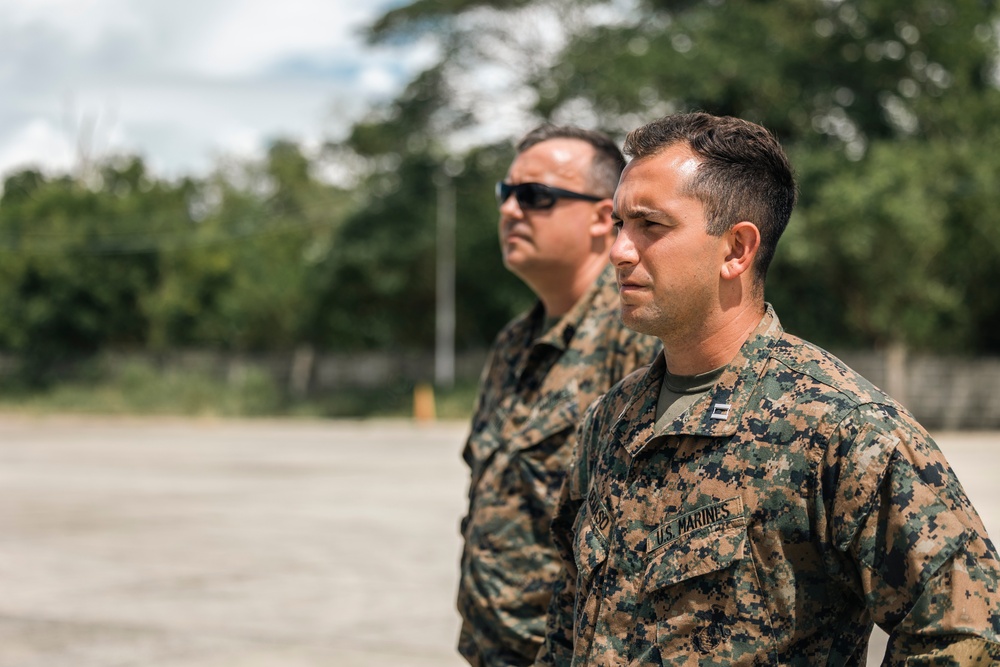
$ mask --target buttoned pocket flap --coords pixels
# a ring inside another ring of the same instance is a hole
[[[646,541],[649,546],[644,581],[644,589],[649,591],[671,586],[686,580],[730,567],[744,557],[747,546],[746,520],[742,513],[742,503],[737,499],[720,502],[681,516],[650,534]]]
[[[562,432],[571,430],[576,428],[580,419],[580,411],[577,403],[578,397],[564,390],[550,395],[536,403],[524,417],[515,416],[514,419],[523,422],[513,444],[517,449],[526,449],[546,440]]]

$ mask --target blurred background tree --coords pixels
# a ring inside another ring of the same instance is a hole
[[[371,41],[432,40],[440,57],[395,98],[374,107],[341,140],[312,151],[289,141],[275,141],[262,159],[224,161],[209,177],[163,180],[149,173],[140,157],[120,155],[61,176],[26,170],[6,176],[0,206],[0,350],[24,357],[35,370],[66,357],[110,350],[214,349],[246,352],[287,351],[306,346],[319,351],[433,350],[437,197],[443,178],[456,190],[457,348],[484,349],[502,324],[533,301],[530,292],[501,266],[492,183],[504,177],[517,138],[539,122],[571,123],[604,130],[620,141],[628,130],[666,113],[697,109],[759,121],[779,135],[797,169],[802,197],[772,267],[768,293],[787,328],[830,348],[859,347],[982,354],[1000,354],[1000,236],[996,174],[1000,173],[997,9],[989,0],[763,0],[758,2],[630,0],[416,0],[385,13],[368,29]]]
[[[188,243],[163,254],[163,277],[147,306],[156,314],[150,342],[159,348],[197,346],[246,351],[291,349],[308,335],[308,324],[316,306],[315,275],[333,246],[341,220],[352,203],[350,194],[320,181],[315,174],[315,167],[296,144],[282,141],[274,143],[261,163],[232,163],[221,168],[198,187],[188,202],[196,230],[189,236]]]
[[[419,0],[389,12],[371,27],[373,41],[439,36],[442,58],[433,68],[437,97],[425,95],[419,116],[394,115],[410,132],[396,135],[398,147],[413,135],[464,136],[474,125],[491,126],[491,110],[517,100],[532,119],[597,127],[621,138],[628,130],[668,112],[698,110],[738,116],[762,123],[776,133],[794,159],[801,186],[801,201],[774,263],[768,293],[788,328],[827,346],[873,346],[969,352],[997,352],[998,301],[990,287],[1000,266],[1000,236],[991,177],[1000,168],[994,119],[999,114],[996,5],[992,1],[792,0],[739,3],[722,0],[603,2],[447,2]],[[473,76],[490,82],[481,94],[460,84]]]
[[[22,356],[32,377],[43,380],[47,369],[63,359],[89,354],[106,347],[134,347],[144,344],[148,320],[139,303],[160,278],[156,252],[143,244],[149,234],[173,233],[183,218],[186,183],[170,186],[150,181],[140,158],[112,161],[87,175],[86,180],[67,177],[49,179],[36,171],[26,170],[6,178],[0,208],[0,235],[3,259],[0,265],[0,346]]]

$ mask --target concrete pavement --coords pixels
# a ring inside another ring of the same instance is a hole
[[[38,420],[0,417],[0,594],[0,667],[273,667],[429,665],[462,665],[452,648],[459,627],[453,603],[459,545],[457,524],[463,508],[463,474],[458,455],[465,424],[447,424],[416,428],[406,423],[238,422],[60,418]]]
[[[453,649],[459,622],[453,606],[459,545],[457,525],[464,508],[465,472],[458,456],[467,425],[447,423],[419,426],[405,422],[235,421],[61,417],[0,417],[0,667],[431,667],[464,665]],[[1000,434],[935,434],[994,536],[1000,535],[1000,498],[994,481],[1000,468]]]

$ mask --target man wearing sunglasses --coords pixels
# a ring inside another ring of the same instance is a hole
[[[517,154],[504,180],[496,185],[500,243],[504,265],[528,285],[539,298],[534,308],[512,321],[498,334],[482,377],[477,405],[463,456],[471,471],[468,513],[461,525],[464,542],[458,603],[463,622],[458,651],[474,666],[531,665],[541,644],[551,585],[560,569],[549,530],[554,504],[572,453],[577,422],[588,405],[631,370],[650,361],[658,349],[658,340],[625,329],[620,319],[618,290],[607,256],[613,242],[612,197],[625,162],[618,148],[606,135],[580,128],[547,126],[533,130],[517,145]]]

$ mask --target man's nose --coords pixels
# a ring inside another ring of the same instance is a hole
[[[518,203],[515,195],[512,193],[499,205],[499,211],[501,216],[519,218],[523,216],[523,212]]]
[[[610,261],[615,266],[621,266],[637,263],[637,255],[635,245],[626,229],[625,225],[619,224],[617,234],[610,250]]]

